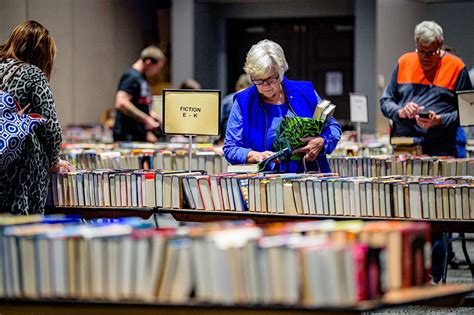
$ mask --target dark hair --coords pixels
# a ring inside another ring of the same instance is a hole
[[[57,48],[54,40],[47,29],[43,27],[39,22],[29,20],[21,23],[15,27],[5,44],[0,46],[0,59],[5,60],[11,58],[31,64],[36,66],[43,71],[48,80],[50,79]]]
[[[201,89],[201,84],[195,80],[193,79],[187,79],[180,84],[179,89],[189,89],[194,90]]]

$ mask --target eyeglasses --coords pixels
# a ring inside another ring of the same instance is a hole
[[[438,50],[432,51],[421,51],[416,48],[415,51],[420,55],[427,58],[432,57],[440,53],[441,48],[436,49]]]
[[[267,86],[268,85],[274,84],[278,82],[279,75],[277,72],[277,74],[266,79],[260,80],[253,80],[252,78],[252,81],[254,84],[259,86],[264,84],[265,82]]]

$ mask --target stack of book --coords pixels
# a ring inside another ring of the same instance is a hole
[[[137,148],[129,147],[124,147],[123,143],[121,148],[111,148],[110,146],[105,148],[80,148],[70,145],[65,149],[63,149],[62,158],[70,162],[78,169],[165,169],[172,170],[189,169],[189,154],[187,150],[180,148],[173,148],[141,147]],[[209,174],[220,173],[227,169],[228,164],[220,148],[219,148],[197,149],[192,152],[191,165],[191,169],[205,169]]]
[[[426,219],[474,219],[474,176],[436,177],[402,176],[364,177],[342,177],[334,173],[324,174],[259,174],[255,173],[243,174],[226,173],[217,175],[186,176],[182,178],[183,187],[192,187],[184,190],[185,203],[192,209],[205,210],[240,211],[287,214],[365,217],[382,217]]]
[[[184,170],[171,171],[157,170],[125,170],[99,169],[89,171],[83,170],[55,173],[51,174],[51,181],[47,205],[54,206],[110,207],[150,207],[183,208],[182,185],[181,177],[185,176],[206,174],[204,170],[191,172]]]
[[[244,174],[226,173],[207,175],[205,171],[125,170],[110,170],[79,171],[51,174],[51,186],[48,205],[61,206],[106,207],[141,207],[222,211],[242,211],[285,214],[318,215],[364,217],[382,217],[426,219],[474,219],[474,176],[397,176],[366,177],[358,176],[348,177],[340,176],[336,173],[310,174],[282,173],[248,173]]]
[[[429,246],[430,238],[429,224],[382,222],[363,223],[359,221],[345,222],[328,221],[280,224],[260,227],[248,221],[224,222],[173,229],[157,229],[136,219],[123,220],[116,223],[95,226],[57,220],[49,223],[47,218],[24,219],[0,216],[0,257],[2,261],[0,273],[0,297],[7,298],[47,299],[56,298],[66,299],[148,301],[166,303],[204,302],[226,304],[276,304],[314,306],[353,306],[362,301],[378,299],[386,292],[425,284],[429,279],[431,259],[424,249]]]
[[[332,170],[343,176],[363,176],[372,177],[377,176],[400,175],[429,176],[474,176],[474,158],[465,158],[459,159],[447,157],[411,156],[407,156],[379,155],[381,156],[363,157],[330,157],[329,162]]]

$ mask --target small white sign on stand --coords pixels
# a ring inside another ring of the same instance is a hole
[[[191,173],[192,157],[192,137],[197,135],[212,136],[218,136],[220,129],[220,115],[221,99],[219,90],[169,90],[165,89],[163,92],[163,132],[166,134],[183,135],[189,137],[189,170]]]
[[[361,128],[360,123],[368,123],[368,100],[367,95],[358,93],[350,93],[350,118],[352,122],[356,123],[357,137],[357,142],[361,143]]]
[[[460,126],[474,126],[474,91],[463,91],[457,92],[458,103],[459,117]]]

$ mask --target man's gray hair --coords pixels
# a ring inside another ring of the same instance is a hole
[[[166,58],[164,54],[158,47],[154,46],[148,46],[141,51],[140,55],[140,59],[144,60],[147,59],[152,59],[156,61],[160,61],[161,60],[166,61]]]
[[[433,21],[424,21],[416,25],[414,32],[414,37],[415,41],[424,44],[430,44],[436,41],[442,44],[444,40],[443,35],[443,31],[440,25]]]
[[[280,82],[288,69],[288,65],[282,47],[278,44],[272,41],[265,39],[252,46],[247,55],[244,70],[250,78],[261,78],[264,74],[268,72],[273,68],[278,72]]]

